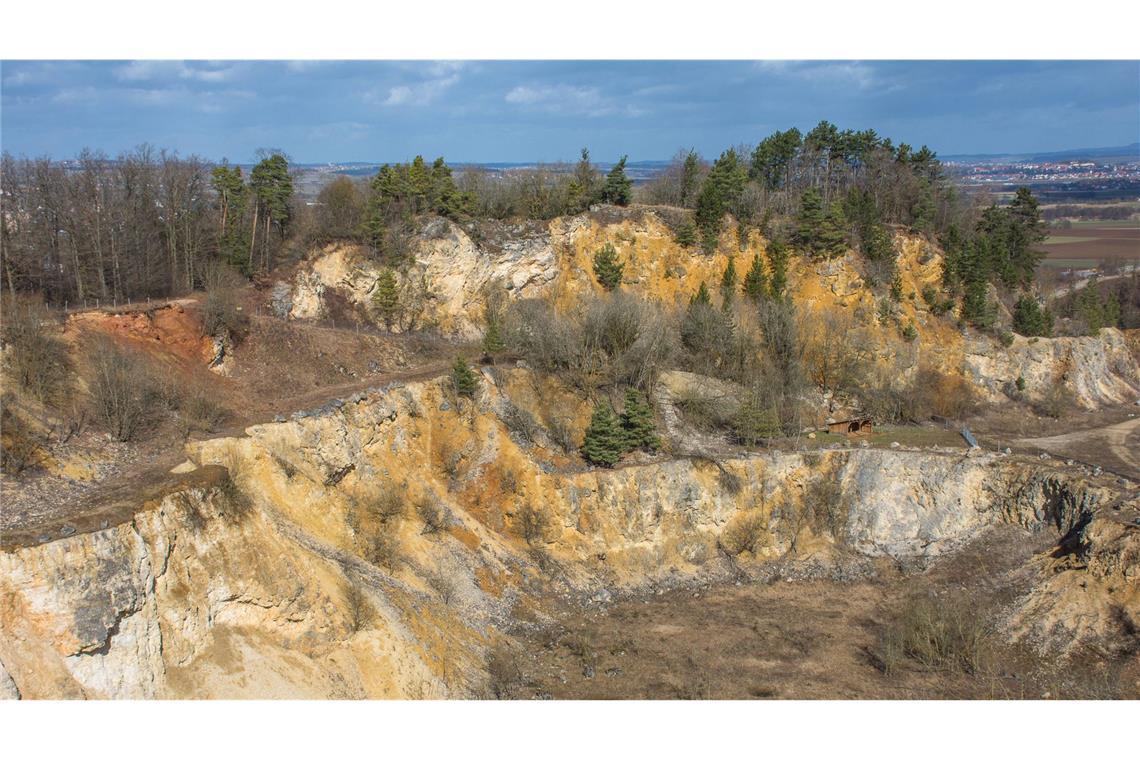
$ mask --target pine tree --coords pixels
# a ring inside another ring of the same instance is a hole
[[[840,203],[833,203],[829,208],[824,220],[818,239],[817,254],[830,259],[841,254],[847,249],[847,233],[846,228],[847,224]]]
[[[502,333],[499,319],[495,319],[488,321],[482,344],[483,350],[487,355],[492,355],[502,351],[505,347],[505,343],[502,337]]]
[[[722,303],[725,309],[729,308],[733,300],[738,282],[738,277],[735,265],[735,256],[730,256],[725,270],[722,276],[720,288],[722,296]]]
[[[715,249],[720,232],[723,216],[737,204],[747,183],[747,170],[740,162],[735,150],[729,149],[723,153],[714,164],[701,187],[697,197],[695,218],[697,226],[701,232],[702,243],[707,251]]]
[[[1016,303],[1013,314],[1013,330],[1020,334],[1029,337],[1051,337],[1053,330],[1054,318],[1050,309],[1041,307],[1033,297],[1027,294],[1021,296]]]
[[[656,451],[660,445],[656,430],[652,409],[642,393],[635,388],[630,387],[625,390],[625,402],[621,417],[621,425],[625,438],[625,450],[643,449],[647,451]]]
[[[608,401],[602,401],[596,405],[581,448],[582,455],[590,463],[607,467],[611,467],[619,461],[626,448],[626,439],[618,419]]]
[[[686,219],[677,229],[675,233],[675,239],[678,244],[686,248],[694,245],[697,241],[697,229],[693,221]]]
[[[746,297],[755,302],[759,301],[768,295],[767,286],[767,277],[761,257],[757,252],[753,258],[751,266],[743,281],[743,290]]]
[[[711,298],[706,284],[702,281],[696,293],[690,298],[690,306],[699,304],[710,305],[711,303]]]
[[[771,277],[769,283],[769,291],[772,298],[776,300],[783,298],[787,284],[787,267],[789,252],[788,246],[781,241],[772,241],[768,247],[767,251],[771,267]]]
[[[825,218],[822,198],[816,188],[809,188],[802,194],[800,208],[796,221],[795,242],[808,253],[814,255],[819,247],[819,240],[823,230]]]
[[[624,268],[624,263],[618,261],[616,251],[612,244],[608,243],[595,253],[593,264],[594,273],[599,283],[607,290],[613,290],[620,285]]]
[[[597,186],[598,180],[597,172],[591,162],[588,148],[582,148],[580,160],[576,165],[573,179],[569,183],[567,203],[567,210],[571,213],[578,213],[587,209],[595,201],[598,190]]]
[[[472,398],[478,387],[478,377],[462,357],[458,357],[452,369],[452,378],[455,390],[458,395]]]
[[[385,325],[386,329],[391,330],[400,309],[400,297],[395,274],[392,269],[385,267],[380,273],[372,299],[373,306],[380,315]]]
[[[632,182],[626,175],[624,171],[628,156],[623,155],[617,163],[608,174],[600,195],[600,200],[605,203],[609,203],[620,206],[628,206],[632,199]]]

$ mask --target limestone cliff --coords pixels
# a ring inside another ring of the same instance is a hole
[[[518,422],[524,412],[538,419],[552,392],[523,370],[485,370],[476,400],[456,399],[442,380],[376,389],[281,422],[250,427],[245,436],[189,444],[190,464],[211,477],[147,503],[122,524],[0,554],[0,689],[25,697],[325,696],[338,697],[438,697],[482,694],[486,654],[521,610],[541,618],[541,595],[554,591],[592,596],[648,583],[739,573],[777,559],[830,561],[841,556],[933,556],[947,552],[997,523],[1012,523],[1079,542],[1081,562],[1042,568],[1038,590],[1019,607],[1010,631],[1060,649],[1113,632],[1123,619],[1137,623],[1135,528],[1101,517],[1124,498],[1107,480],[1049,463],[991,454],[950,454],[927,450],[842,450],[740,454],[717,461],[657,455],[611,470],[580,469],[563,456],[541,427]],[[751,547],[736,553],[730,536],[743,524],[758,526]],[[580,425],[587,406],[563,399],[570,425]]]

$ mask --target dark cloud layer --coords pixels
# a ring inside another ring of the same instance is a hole
[[[808,128],[825,117],[843,127],[875,129],[898,140],[929,145],[942,154],[1040,151],[1125,144],[1140,140],[1140,64],[1136,62],[702,62],[698,61],[396,62],[181,62],[173,61],[7,62],[2,63],[2,148],[17,154],[69,157],[86,145],[113,153],[144,142],[214,158],[248,160],[259,147],[281,147],[301,162],[402,160],[420,152],[459,161],[519,161],[573,159],[583,144],[601,161],[626,153],[635,159],[667,158],[684,145],[712,156],[728,145],[755,141],[774,130],[794,126]]]

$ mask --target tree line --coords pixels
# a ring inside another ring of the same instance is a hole
[[[145,145],[111,159],[101,153],[84,150],[75,161],[65,163],[43,158],[17,159],[5,152],[2,159],[2,224],[0,228],[0,264],[5,288],[10,294],[36,290],[48,303],[71,306],[180,295],[202,287],[210,264],[219,259],[248,274],[270,269],[282,244],[288,237],[295,202],[288,160],[279,152],[266,153],[246,178],[241,168],[224,163],[214,166],[197,156],[185,157]]]

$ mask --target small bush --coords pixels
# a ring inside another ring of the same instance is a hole
[[[697,389],[687,388],[675,398],[675,404],[681,411],[686,421],[697,429],[709,432],[726,428],[732,425],[735,417],[733,405],[730,399],[704,392]]]
[[[397,568],[401,562],[400,547],[397,535],[387,530],[383,530],[367,538],[363,557],[370,563],[391,571]]]
[[[546,422],[547,433],[551,440],[566,454],[572,453],[575,449],[575,434],[571,419],[567,417],[551,416]]]
[[[208,432],[216,430],[227,418],[227,412],[218,405],[213,395],[208,391],[202,388],[195,388],[184,391],[177,401],[179,414],[188,427]]]
[[[423,524],[422,535],[435,535],[446,530],[452,522],[450,513],[446,507],[436,499],[428,497],[420,500],[416,505],[416,512]]]
[[[505,401],[500,416],[508,430],[521,440],[529,444],[533,444],[540,430],[538,423],[528,411],[509,401]]]
[[[404,494],[389,484],[377,491],[372,497],[365,501],[362,505],[367,514],[381,524],[392,524],[402,518],[406,510],[406,504]]]
[[[529,505],[525,505],[520,511],[518,517],[519,531],[529,546],[536,546],[544,543],[544,536],[550,526],[550,518],[544,512]]]
[[[625,264],[618,260],[615,247],[608,243],[595,253],[593,261],[593,269],[598,282],[607,290],[613,290],[620,285]]]
[[[877,650],[877,657],[884,672],[889,674],[895,670],[903,657],[913,660],[925,668],[933,670],[978,673],[984,668],[990,647],[990,630],[977,606],[967,599],[935,599],[927,597],[916,597],[907,603],[894,623],[883,632]]]
[[[352,632],[358,632],[367,628],[375,616],[375,608],[365,592],[357,586],[350,582],[345,586],[344,599],[347,621]]]
[[[814,531],[821,534],[826,532],[837,539],[842,538],[847,516],[846,510],[842,500],[842,494],[839,482],[835,477],[824,476],[811,481],[804,494],[804,508]]]
[[[1073,393],[1059,380],[1054,382],[1050,389],[1036,405],[1036,411],[1040,414],[1055,419],[1059,419],[1067,409],[1075,407],[1075,399]]]
[[[768,519],[757,509],[737,513],[730,521],[723,531],[720,537],[720,544],[730,556],[737,556],[746,552],[755,555],[757,549],[765,545],[769,539],[769,528]]]

